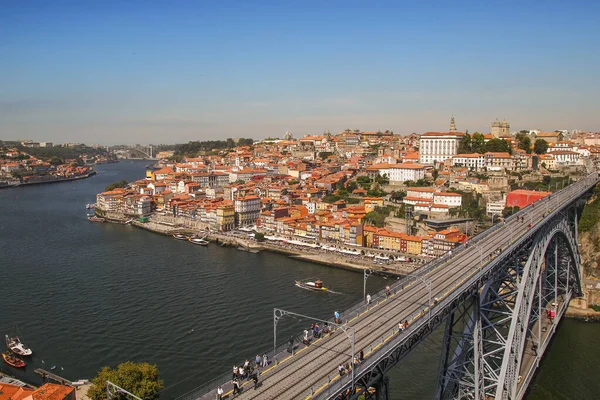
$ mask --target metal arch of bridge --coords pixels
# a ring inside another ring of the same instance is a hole
[[[498,399],[513,399],[522,397],[532,376],[555,329],[556,323],[552,324],[550,333],[543,335],[541,331],[543,311],[548,305],[560,303],[559,309],[553,308],[556,313],[556,321],[560,320],[573,295],[580,295],[579,257],[576,248],[577,216],[575,208],[571,207],[558,215],[539,229],[534,236],[503,257],[503,268],[499,268],[480,292],[474,293],[470,301],[462,305],[448,320],[445,333],[436,398],[447,399],[484,399],[488,396]],[[522,382],[519,378],[525,347],[528,339],[534,344],[537,354]]]
[[[484,386],[486,374],[490,369],[481,357],[485,350],[484,344],[489,344],[484,334],[488,330],[493,330],[495,326],[480,318],[494,302],[487,304],[485,296],[488,292],[492,282],[497,282],[511,267],[507,261],[517,254],[521,255],[521,265],[514,269],[522,272],[513,276],[513,302],[520,301],[518,307],[512,306],[511,312],[499,311],[497,320],[513,321],[512,308],[518,316],[510,335],[515,345],[506,346],[501,340],[502,351],[491,352],[487,357],[503,360],[506,351],[512,360],[522,361],[522,351],[514,352],[518,348],[522,349],[527,339],[532,337],[531,324],[522,321],[537,320],[542,308],[539,304],[558,297],[558,289],[563,293],[561,307],[557,310],[556,319],[560,319],[565,311],[572,296],[580,294],[579,271],[579,255],[577,251],[577,208],[582,202],[581,197],[598,183],[598,172],[593,172],[581,181],[562,190],[570,191],[569,197],[559,202],[556,193],[549,201],[540,203],[542,207],[552,207],[541,223],[533,226],[527,235],[513,238],[512,231],[506,241],[511,244],[502,249],[502,254],[489,261],[482,261],[472,274],[465,280],[461,288],[433,308],[431,318],[419,320],[406,336],[401,335],[381,348],[376,358],[368,359],[357,369],[355,389],[351,389],[348,383],[339,382],[311,398],[326,399],[385,399],[385,395],[369,392],[369,388],[380,387],[383,393],[387,392],[387,372],[419,344],[442,323],[447,321],[446,335],[462,322],[463,328],[470,326],[472,331],[478,332],[474,339],[467,329],[462,329],[463,336],[462,347],[455,345],[455,351],[446,351],[442,359],[447,361],[443,365],[448,366],[463,359],[463,365],[472,365],[467,371],[473,377],[476,369],[481,378],[477,379],[477,391],[474,384],[463,386],[464,398],[485,398],[485,393],[496,391]],[[561,238],[561,242],[553,246],[560,251],[562,264],[554,263],[545,263],[542,249],[547,249],[554,238]],[[517,395],[522,397],[542,356],[538,356],[522,384]],[[550,333],[537,350],[542,355],[556,327],[553,323]],[[545,289],[519,296],[519,288],[533,290],[536,281]],[[470,357],[465,344],[471,344],[471,356],[475,347],[480,357]],[[506,377],[515,376],[516,366],[512,365],[510,374],[504,373],[503,380],[509,382]],[[509,293],[510,286],[497,289],[496,293]],[[556,275],[552,293],[547,284]],[[529,306],[537,300],[539,308],[532,310]],[[518,398],[504,393],[499,398]],[[468,315],[475,322],[465,323]],[[529,212],[525,209],[518,214],[525,215]],[[442,393],[438,390],[435,397],[440,398]],[[460,338],[452,337],[454,341],[460,342]],[[517,385],[515,378],[511,391]],[[559,278],[565,289],[558,285]],[[558,274],[551,273],[553,269],[558,270]],[[541,272],[545,281],[539,280]],[[532,221],[529,216],[524,223]],[[539,334],[534,340],[541,340]],[[476,320],[473,311],[479,316]],[[453,379],[444,379],[447,383]],[[544,245],[539,243],[545,239]]]

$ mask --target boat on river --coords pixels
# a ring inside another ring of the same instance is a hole
[[[207,240],[200,238],[190,238],[189,241],[193,244],[204,246],[207,246],[209,242]]]
[[[328,291],[328,290],[325,286],[324,288],[322,281],[317,278],[313,281],[308,280],[300,281],[295,281],[296,286],[306,290],[319,291]]]
[[[2,352],[2,357],[7,364],[13,367],[18,368],[22,368],[26,366],[25,362],[21,359],[15,355],[6,352]]]
[[[12,338],[5,334],[5,339],[7,347],[14,353],[21,356],[28,356],[32,354],[32,350],[20,340],[18,336],[12,337]]]
[[[185,235],[181,234],[174,234],[173,237],[178,240],[189,240],[189,237]]]
[[[91,222],[105,222],[105,219],[100,217],[94,216],[88,216],[88,220]]]

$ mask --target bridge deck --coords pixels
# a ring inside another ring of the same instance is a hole
[[[426,269],[421,277],[410,282],[398,282],[389,298],[377,297],[378,301],[351,314],[342,314],[342,319],[355,330],[355,355],[363,349],[366,363],[378,356],[378,352],[390,342],[410,337],[417,325],[425,321],[431,309],[442,304],[444,299],[458,291],[465,282],[481,270],[496,254],[527,235],[530,229],[545,218],[549,211],[557,210],[581,194],[569,187],[526,208],[516,215],[526,218],[522,223],[518,217],[509,218],[505,224],[495,226],[468,245],[431,263],[436,267]],[[327,390],[349,380],[349,376],[338,374],[338,364],[352,363],[351,344],[345,333],[338,330],[301,349],[295,355],[279,360],[279,365],[272,365],[260,374],[261,385],[257,390],[252,390],[252,382],[247,382],[242,393],[238,397],[242,399],[305,399],[327,396]],[[397,332],[398,323],[406,320],[410,323],[409,328],[402,333]],[[213,389],[206,398],[214,398],[216,393]],[[358,375],[361,371],[360,364],[355,370]],[[429,298],[439,300],[429,303]],[[432,291],[429,297],[428,285]]]

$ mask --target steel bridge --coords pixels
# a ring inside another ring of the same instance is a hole
[[[546,349],[571,299],[581,295],[580,259],[577,236],[578,218],[586,197],[598,181],[598,173],[594,172],[577,182],[529,206],[475,237],[467,243],[428,264],[417,272],[394,283],[389,292],[383,291],[372,296],[371,304],[366,305],[364,301],[341,313],[341,326],[330,320],[331,332],[313,341],[307,346],[281,345],[272,351],[269,365],[261,369],[258,388],[252,389],[252,381],[242,380],[242,393],[235,396],[241,399],[322,399],[389,399],[387,372],[440,325],[446,324],[435,397],[441,399],[519,399],[523,397]],[[181,400],[214,399],[217,386],[222,385],[226,399],[232,397],[231,372],[181,397]],[[289,314],[282,310],[275,310],[274,323]],[[338,365],[350,364],[350,369],[339,373]],[[361,348],[364,356],[359,362],[354,360]],[[408,322],[408,328],[398,329],[399,322]]]

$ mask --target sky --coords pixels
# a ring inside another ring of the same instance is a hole
[[[455,115],[458,130],[489,132],[492,120],[506,118],[514,129],[565,129],[600,130],[598,112],[600,44],[600,1],[469,1],[333,1],[228,1],[135,1],[1,0],[0,5],[0,140],[28,139],[58,143],[79,142],[90,144],[177,143],[233,137],[281,137],[288,130],[296,137],[330,131],[334,134],[347,128],[366,131],[389,130],[402,134],[449,130],[450,115]]]

